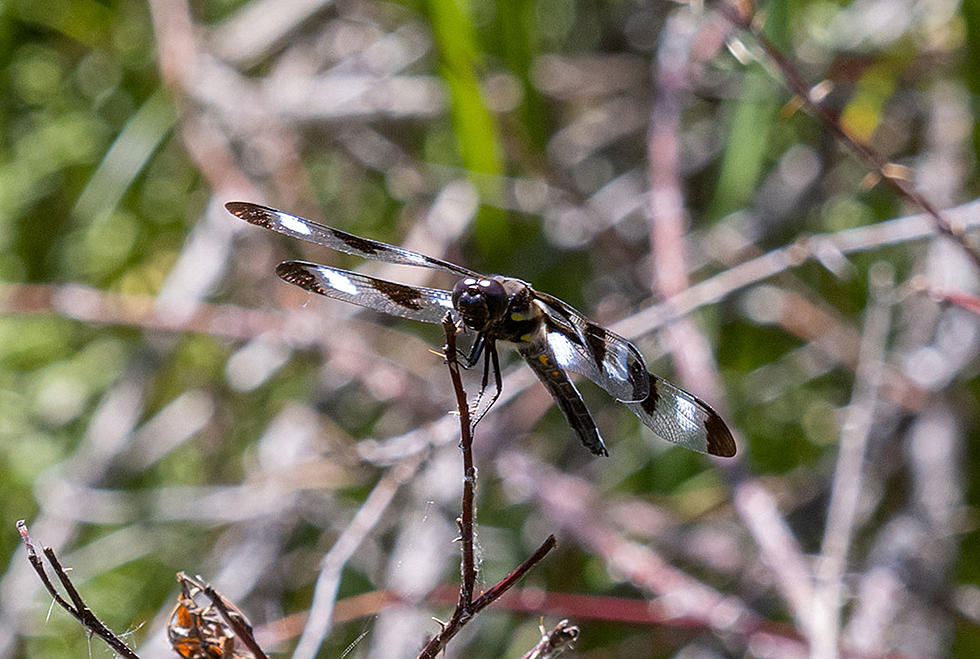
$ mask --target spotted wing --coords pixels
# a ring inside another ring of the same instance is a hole
[[[249,202],[227,202],[224,207],[232,214],[252,224],[272,230],[288,236],[324,246],[335,250],[369,259],[398,264],[427,267],[446,271],[462,276],[473,276],[481,279],[479,274],[452,263],[382,242],[361,237],[281,211]]]
[[[544,310],[548,325],[547,338],[558,362],[563,368],[587,377],[620,401],[643,401],[648,395],[648,374],[642,354],[630,341],[592,322],[571,306],[552,296],[535,291],[535,297]]]
[[[439,289],[404,285],[344,270],[302,261],[286,261],[277,265],[276,272],[283,280],[315,293],[355,304],[391,315],[431,323],[440,323],[448,311],[457,319],[458,315],[453,306],[451,292]]]
[[[648,374],[649,382],[649,393],[643,401],[625,403],[640,419],[662,439],[675,443],[695,451],[723,457],[730,457],[736,454],[736,445],[731,432],[719,415],[704,402],[695,396],[652,374]]]

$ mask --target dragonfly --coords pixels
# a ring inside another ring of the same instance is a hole
[[[721,417],[700,398],[649,372],[641,353],[632,342],[595,323],[564,301],[533,288],[529,283],[509,276],[487,276],[444,260],[333,228],[286,212],[250,202],[233,201],[224,205],[232,215],[257,226],[341,252],[373,260],[448,272],[459,278],[451,290],[408,285],[315,263],[296,260],[283,261],[275,269],[280,278],[310,292],[362,306],[392,316],[440,324],[448,313],[458,325],[475,332],[475,338],[463,366],[473,367],[484,357],[482,395],[492,371],[496,392],[486,409],[493,405],[502,388],[497,343],[514,347],[550,394],[583,445],[595,455],[605,456],[609,453],[594,420],[568,373],[588,378],[628,408],[660,438],[697,452],[731,458],[737,450],[733,435]]]

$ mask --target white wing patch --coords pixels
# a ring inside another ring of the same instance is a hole
[[[568,338],[556,331],[547,332],[548,343],[558,364],[567,367],[574,362],[575,357],[578,353]]]
[[[295,233],[308,236],[311,235],[311,228],[304,222],[292,215],[279,211],[277,213],[280,223],[287,229]]]
[[[703,429],[699,423],[699,411],[691,401],[684,397],[677,395],[674,399],[674,403],[676,410],[676,418],[678,423],[685,432],[702,433]]]
[[[402,254],[403,258],[407,261],[423,266],[431,266],[430,260],[423,255],[404,250]]]
[[[323,268],[319,270],[331,287],[343,293],[353,296],[357,295],[358,289],[351,281],[348,277],[335,270]]]
[[[605,367],[607,372],[618,380],[627,381],[629,376],[627,365],[624,359],[620,358],[622,355],[614,354],[610,354],[602,361]]]

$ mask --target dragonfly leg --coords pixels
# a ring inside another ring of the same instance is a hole
[[[458,349],[457,350],[458,355],[462,358],[461,366],[465,369],[470,369],[476,364],[479,359],[481,353],[484,349],[486,344],[485,338],[482,334],[478,334],[468,354],[464,353]]]
[[[490,409],[498,399],[501,393],[502,385],[502,378],[499,365],[499,358],[494,342],[488,342],[485,351],[485,357],[484,370],[481,388],[475,403],[476,414],[471,427],[474,428]],[[480,403],[488,385],[489,377],[489,372],[493,370],[495,391],[489,403],[480,411]]]

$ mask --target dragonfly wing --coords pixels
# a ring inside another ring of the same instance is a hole
[[[620,401],[641,401],[647,398],[649,383],[645,361],[636,346],[624,338],[590,321],[575,309],[558,299],[535,291],[539,303],[543,305],[549,324],[547,336],[553,350],[561,365],[568,370],[587,377]]]
[[[365,238],[278,210],[249,202],[229,202],[224,205],[230,213],[252,224],[289,236],[330,248],[335,250],[369,259],[397,264],[427,267],[446,271],[462,276],[473,276],[481,279],[481,275],[456,264],[382,242]]]
[[[640,419],[662,439],[695,451],[723,457],[730,457],[736,454],[736,446],[732,433],[718,414],[700,399],[657,376],[649,373],[649,394],[643,401],[625,403]]]
[[[431,323],[440,323],[448,311],[458,320],[458,315],[453,306],[451,292],[440,289],[404,285],[345,270],[302,261],[286,261],[277,265],[276,274],[284,280],[314,293],[348,302],[391,315]]]

